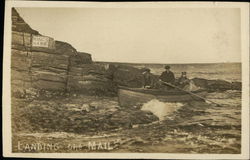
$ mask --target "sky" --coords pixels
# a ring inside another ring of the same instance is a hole
[[[44,35],[52,37],[56,40],[68,42],[80,52],[86,52],[91,54],[94,61],[120,62],[141,63],[207,63],[230,62],[241,62],[240,23],[240,10],[235,8],[154,8],[16,8],[19,13],[30,26]]]

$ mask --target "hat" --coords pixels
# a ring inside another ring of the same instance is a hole
[[[147,68],[144,70],[149,72],[152,71],[148,68]]]
[[[143,71],[146,72],[150,72],[150,69],[148,68],[144,68]]]
[[[170,69],[170,66],[166,65],[168,66],[165,66],[165,69]]]

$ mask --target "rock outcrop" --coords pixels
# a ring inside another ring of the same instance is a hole
[[[230,82],[223,80],[209,80],[201,78],[196,78],[192,79],[194,82],[196,86],[206,89],[209,91],[217,91],[234,90],[241,90],[242,86],[241,87],[241,82]]]
[[[115,84],[118,85],[130,87],[142,87],[143,85],[143,76],[142,74],[143,70],[139,69],[136,68],[131,66],[125,65],[118,65],[110,64],[107,71],[108,71],[109,75]]]
[[[106,77],[105,69],[98,65],[93,64],[92,59],[90,54],[78,51],[68,43],[59,41],[54,41],[53,38],[42,36],[39,32],[32,29],[19,15],[17,11],[13,8],[12,11],[12,32],[11,65],[11,76],[12,94],[19,97],[30,96],[39,96],[39,93],[44,90],[54,92],[63,93],[61,92],[75,91],[88,94],[110,94],[107,91],[111,90],[113,82]],[[31,44],[35,36],[40,36],[49,39],[49,47],[38,47]]]

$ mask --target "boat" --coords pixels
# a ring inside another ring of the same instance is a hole
[[[169,91],[163,90],[154,89],[136,88],[131,88],[122,86],[118,86],[118,101],[120,106],[123,107],[139,106],[152,100],[152,99],[156,99],[162,102],[181,102],[200,101],[204,101],[204,99],[207,93],[205,90],[202,90],[192,91],[193,94],[188,93],[184,91],[178,90],[167,90]],[[204,98],[199,98],[199,96]],[[198,95],[198,96],[196,96],[194,95]]]

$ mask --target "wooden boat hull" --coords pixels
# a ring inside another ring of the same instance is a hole
[[[198,101],[203,101],[203,100],[197,97],[182,91],[165,91],[150,89],[133,88],[119,87],[118,92],[118,97],[119,105],[123,107],[134,106],[139,106],[153,99],[156,99],[162,102],[179,102]],[[207,93],[206,91],[203,90],[192,92],[200,96],[205,97]]]

